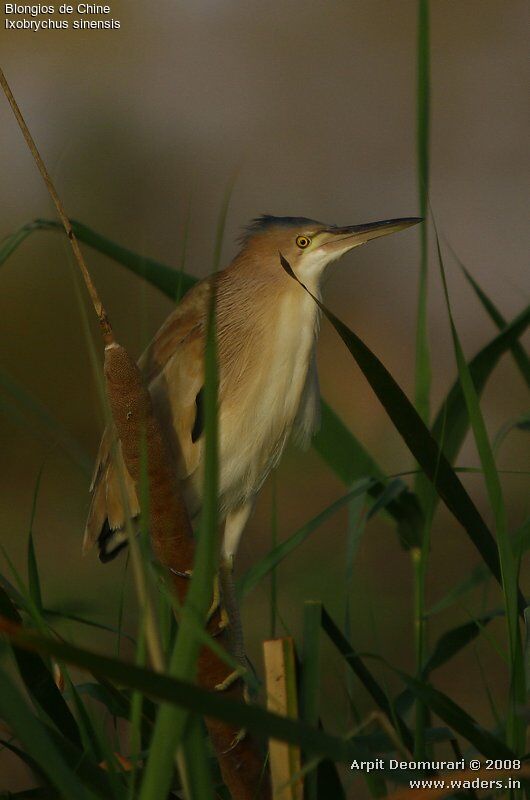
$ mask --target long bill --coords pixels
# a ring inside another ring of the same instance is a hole
[[[329,239],[323,241],[321,246],[331,250],[346,248],[351,248],[358,246],[374,239],[404,230],[423,221],[423,219],[418,217],[385,220],[364,224],[342,227],[332,227],[323,232],[329,235]]]

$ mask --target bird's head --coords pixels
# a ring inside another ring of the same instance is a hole
[[[317,286],[326,266],[354,248],[380,237],[403,230],[422,221],[421,218],[401,218],[343,227],[329,225],[304,217],[277,217],[265,215],[254,220],[246,230],[243,246],[255,251],[259,258],[279,266],[279,252],[283,255],[300,281],[313,287]]]

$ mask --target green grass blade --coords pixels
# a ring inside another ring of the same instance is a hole
[[[35,779],[47,790],[55,792],[57,791],[47,786],[49,782],[45,774],[43,773],[38,764],[27,752],[16,746],[12,740],[0,739],[0,748],[5,748],[18,757],[29,769],[32,773]],[[11,793],[4,793],[0,793],[0,798],[4,797],[8,798],[12,797]],[[62,799],[58,796],[60,800]]]
[[[525,701],[525,678],[518,612],[518,567],[508,536],[505,508],[502,489],[486,427],[481,411],[478,397],[469,368],[466,362],[453,317],[444,265],[438,237],[436,232],[436,243],[440,270],[460,381],[484,476],[487,491],[495,521],[499,556],[502,573],[502,583],[510,649],[512,673],[510,677],[510,703],[508,725],[508,744],[519,753],[524,747],[525,732],[522,722],[515,709]]]
[[[301,718],[310,725],[317,727],[319,720],[320,674],[320,634],[322,610],[322,604],[318,601],[305,601],[304,606],[303,637],[302,670],[301,675]],[[307,800],[317,800],[318,792],[317,771],[312,771],[306,776],[305,789]]]
[[[40,435],[45,431],[47,440],[58,444],[71,460],[83,470],[86,474],[90,475],[92,470],[91,461],[86,453],[76,440],[69,433],[40,403],[34,396],[1,367],[0,370],[0,388],[10,399],[1,403],[0,407],[7,415],[14,416],[18,423],[28,426],[25,414],[29,414],[30,418],[35,424],[36,429]]]
[[[13,576],[18,587],[18,591],[22,601],[20,608],[24,610],[30,617],[36,629],[44,633],[48,628],[40,610],[35,604],[11,558],[0,542],[0,550]],[[6,587],[10,586],[8,581],[5,582]]]
[[[98,795],[109,799],[125,800],[125,787],[121,777],[122,773],[118,773],[113,767],[115,767],[113,754],[111,753],[112,762],[107,759],[107,764],[111,764],[110,769],[104,769],[90,757],[87,752],[76,747],[47,725],[46,731],[68,765],[76,775],[81,783]]]
[[[239,597],[244,597],[267,575],[275,568],[291,553],[298,547],[331,516],[355,497],[364,494],[372,483],[371,479],[366,478],[357,482],[351,491],[333,503],[304,525],[287,539],[275,547],[262,559],[251,567],[237,583]]]
[[[425,678],[429,676],[431,672],[446,663],[477,637],[485,626],[494,619],[503,613],[495,610],[475,620],[465,623],[450,630],[443,634],[438,640],[432,652],[424,667],[423,676]]]
[[[440,637],[422,669],[421,677],[425,682],[432,672],[448,662],[481,634],[486,625],[503,612],[493,611],[476,619],[449,630]],[[415,697],[409,689],[405,689],[395,701],[396,707],[401,714],[405,714]]]
[[[38,567],[35,550],[33,534],[37,503],[44,466],[44,462],[39,470],[33,496],[28,537],[27,554],[28,585],[30,594],[33,602],[40,612],[42,612],[43,603],[42,602],[42,595]]]
[[[66,687],[69,695],[72,700],[78,722],[78,726],[81,736],[83,752],[89,755],[94,761],[98,763],[105,760],[109,763],[113,760],[111,751],[107,752],[97,733],[83,701],[65,669],[64,674]]]
[[[451,252],[487,313],[500,331],[504,330],[507,326],[507,321],[492,301],[487,295],[460,260],[451,249]],[[516,341],[511,345],[510,349],[514,360],[527,386],[530,387],[530,359],[527,353],[520,343]]]
[[[179,289],[184,292],[192,285],[192,281],[185,273],[181,275],[178,271],[153,259],[139,255],[99,234],[80,222],[71,219],[72,228],[78,240],[118,262],[140,277],[146,279],[171,298],[175,298]],[[31,233],[38,230],[53,231],[64,234],[64,228],[60,222],[42,219],[37,219],[4,241],[3,245],[0,249],[0,265],[4,262],[19,244]]]
[[[512,540],[512,547],[516,561],[519,561],[524,554],[530,549],[530,515],[523,523],[515,533]]]
[[[343,483],[349,486],[364,476],[369,475],[383,483],[387,478],[380,467],[327,403],[322,402],[320,427],[313,440],[313,445],[316,451],[333,470]]]
[[[218,427],[217,410],[218,380],[215,282],[212,281],[208,308],[204,365],[205,373],[204,400],[205,422],[204,488],[198,539],[192,577],[179,624],[177,639],[170,661],[170,674],[191,681],[195,679],[196,665],[200,647],[200,639],[197,635],[196,629],[204,624],[211,601],[214,578],[217,569],[218,485]],[[159,710],[145,772],[139,796],[140,800],[153,800],[169,790],[175,754],[184,734],[186,725],[191,724],[186,709],[163,704]],[[220,216],[215,247],[214,260],[215,268],[219,263],[229,198],[228,193]],[[210,770],[207,761],[203,766],[203,770]]]
[[[14,647],[14,656],[20,676],[30,696],[34,700],[38,707],[42,709],[67,739],[77,746],[81,746],[81,741],[76,721],[42,658],[37,654],[29,652]],[[0,615],[20,625],[21,619],[5,591],[0,587]]]
[[[156,717],[156,712],[154,708],[150,722],[149,730],[146,730],[144,718],[148,701],[141,692],[133,691],[130,698],[124,698],[124,693],[119,692],[118,701],[129,720],[129,756],[133,766],[128,783],[128,800],[133,800],[137,794],[139,771],[144,743],[147,750],[149,747],[152,730]],[[138,638],[135,649],[135,663],[140,666],[145,666],[147,657],[146,626],[146,621],[142,613],[138,622]],[[111,702],[114,697],[113,686],[108,681],[103,690],[110,695]],[[125,709],[123,709],[123,700],[125,700]],[[118,658],[121,653],[117,653]]]
[[[348,507],[348,514],[345,561],[344,602],[344,635],[349,639],[352,634],[352,599],[354,584],[354,567],[358,549],[366,527],[366,493],[352,500]],[[346,679],[348,691],[351,697],[352,679],[350,671],[346,669]]]
[[[185,762],[186,776],[190,799],[197,800],[214,800],[214,793],[213,784],[207,749],[207,741],[204,728],[201,720],[197,715],[192,715],[189,720],[182,743],[183,758]]]
[[[493,452],[496,455],[501,445],[505,439],[513,430],[526,431],[530,431],[530,414],[523,414],[512,420],[506,422],[495,435],[492,445]]]
[[[3,589],[5,593],[17,609],[26,610],[26,603],[25,599],[19,590],[14,587],[11,583],[4,575],[0,573],[0,585]]]
[[[272,567],[270,574],[270,598],[269,602],[270,624],[270,631],[269,638],[274,639],[277,635],[276,631],[277,627],[278,589],[278,576],[276,567]],[[277,471],[274,471],[271,477],[271,488],[272,492],[271,511],[271,550],[274,550],[278,544],[278,531],[279,527],[278,512]]]
[[[108,800],[108,796],[88,790],[66,763],[63,755],[55,745],[43,726],[31,713],[15,685],[0,668],[0,716],[9,726],[15,735],[46,775],[52,785],[57,787],[64,797],[80,800],[90,800],[95,797]]]
[[[413,740],[410,731],[405,723],[392,706],[388,697],[359,656],[341,632],[327,611],[323,607],[322,612],[322,627],[325,632],[361,682],[376,704],[396,730],[402,742],[408,750],[412,752]]]
[[[0,265],[4,263],[9,257],[32,232],[42,229],[42,220],[37,220],[26,224],[21,228],[12,234],[5,237],[0,243]]]
[[[439,409],[431,430],[433,437],[442,444],[445,456],[449,462],[453,464],[469,428],[469,419],[465,400],[460,380],[457,378]],[[467,364],[477,395],[480,397],[488,379],[502,355],[512,347],[524,333],[530,323],[530,305],[524,309],[496,336],[471,359]],[[446,418],[445,427],[445,434],[442,439],[442,432],[444,428],[444,417]]]
[[[448,697],[431,686],[399,671],[400,676],[411,691],[434,713],[457,733],[462,736],[469,742],[483,755],[487,758],[500,759],[510,759],[515,757],[513,751],[505,745],[503,741],[496,737],[477,723],[470,715]]]
[[[403,481],[399,478],[392,478],[385,486],[383,491],[375,500],[372,506],[367,513],[367,522],[383,509],[387,508],[402,494],[404,486]]]
[[[491,574],[486,565],[481,563],[474,568],[469,576],[464,579],[451,588],[447,593],[426,612],[426,616],[432,616],[441,612],[452,606],[473,589],[489,578]]]
[[[418,7],[417,81],[417,163],[420,216],[426,218],[429,187],[430,92],[429,0],[419,0]],[[428,267],[428,244],[427,225],[425,221],[420,227],[421,252],[417,307],[415,377],[415,404],[419,415],[425,424],[429,422],[431,372],[427,327]]]
[[[526,685],[530,687],[530,607],[525,608],[525,632],[524,655]]]
[[[368,475],[376,479],[369,493],[371,497],[377,499],[384,490],[387,478],[381,468],[328,404],[322,399],[321,406],[321,425],[313,440],[313,446],[321,457],[346,486],[350,486],[356,481]],[[408,546],[418,540],[422,525],[422,516],[420,506],[414,494],[403,483],[403,490],[387,505],[386,510],[397,524],[400,540]]]
[[[130,711],[130,700],[124,693],[119,691],[111,684],[105,681],[101,683],[88,682],[81,684],[77,684],[75,688],[80,695],[86,695],[102,704],[112,716],[125,719],[129,719]]]
[[[438,254],[446,301],[460,381],[468,413],[475,438],[490,500],[496,519],[499,537],[502,533],[506,539],[506,526],[504,505],[502,495],[502,490],[494,459],[493,453],[479,404],[478,397],[470,371],[465,359],[458,334],[454,322],[448,292],[444,267],[439,244],[437,239]]]
[[[314,299],[345,344],[360,368],[409,449],[450,511],[463,527],[492,573],[502,586],[502,580],[498,552],[494,538],[461,482],[406,395],[385,367],[360,338],[318,300]],[[288,262],[280,255],[283,268],[296,279]],[[525,605],[524,598],[520,597],[521,612]]]
[[[479,564],[471,573],[469,577],[465,578],[449,590],[449,592],[433,605],[426,613],[427,617],[439,613],[445,610],[457,602],[467,593],[478,586],[489,578],[491,574],[484,564]],[[525,521],[515,533],[511,539],[511,544],[515,559],[518,560],[530,549],[530,516]]]
[[[431,367],[427,324],[429,263],[427,214],[429,190],[430,122],[430,12],[428,0],[419,0],[417,7],[417,40],[416,129],[417,172],[420,215],[425,220],[420,226],[420,263],[417,300],[415,352],[415,407],[421,420],[428,426],[430,419]],[[421,668],[427,634],[427,623],[423,614],[425,603],[425,581],[429,552],[434,490],[421,473],[415,478],[414,487],[427,520],[418,538],[417,546],[411,551],[414,574],[414,644],[417,672]],[[426,758],[424,732],[428,723],[426,712],[421,703],[417,703],[415,731],[415,757],[421,760]]]
[[[76,623],[109,633],[117,634],[121,638],[126,639],[133,644],[135,643],[134,637],[114,626],[109,625],[92,620],[74,613],[62,610],[59,608],[42,608],[42,616],[46,619],[65,620]]]
[[[6,633],[17,647],[38,651],[105,677],[116,684],[140,691],[157,700],[173,704],[200,715],[217,718],[237,728],[244,728],[259,736],[270,737],[299,746],[313,756],[326,757],[334,761],[350,762],[354,758],[368,758],[370,751],[362,749],[357,743],[324,733],[301,722],[271,713],[259,707],[234,701],[219,692],[205,690],[193,684],[114,658],[100,655],[91,651],[2,623],[1,630]]]

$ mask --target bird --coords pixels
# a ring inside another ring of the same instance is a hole
[[[204,442],[204,357],[209,296],[215,286],[219,380],[218,387],[218,421],[219,517],[224,526],[219,562],[232,568],[237,549],[259,491],[279,460],[290,437],[306,447],[319,425],[319,390],[316,355],[321,313],[313,297],[321,298],[322,281],[327,267],[353,249],[385,235],[396,233],[423,221],[415,216],[341,227],[302,217],[262,215],[251,221],[240,238],[240,250],[228,266],[194,285],[167,318],[138,362],[152,399],[153,407],[167,443],[172,466],[179,481],[190,519],[197,519],[202,505]],[[121,450],[111,426],[103,433],[90,490],[91,499],[83,542],[84,553],[96,543],[101,562],[111,561],[127,544],[128,521],[138,531],[141,512],[138,490],[125,465]],[[297,281],[282,266],[282,258],[288,262]]]

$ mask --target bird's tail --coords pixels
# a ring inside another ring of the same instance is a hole
[[[86,553],[95,543],[98,548],[100,560],[105,563],[113,559],[127,544],[127,527],[129,523],[133,525],[133,531],[137,529],[140,511],[135,484],[125,466],[119,441],[113,445],[110,433],[106,431],[102,441],[91,487],[92,497],[84,535],[83,552]]]
[[[99,558],[102,563],[106,563],[112,560],[124,549],[128,546],[128,541],[127,532],[122,529],[112,530],[106,518],[97,541],[98,553]]]

